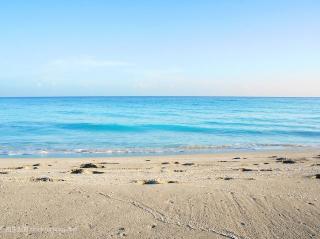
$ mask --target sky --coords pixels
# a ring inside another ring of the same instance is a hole
[[[123,0],[46,0],[13,0],[0,2],[0,96],[145,96],[193,95],[220,96],[320,96],[320,0],[270,0],[266,1],[250,0]]]

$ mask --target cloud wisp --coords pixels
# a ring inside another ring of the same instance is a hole
[[[125,61],[113,60],[105,60],[99,59],[92,57],[75,57],[71,58],[68,58],[58,59],[51,61],[48,65],[48,67],[59,68],[65,69],[72,68],[84,68],[88,69],[93,68],[103,68],[118,67],[122,67],[131,66],[134,64]]]

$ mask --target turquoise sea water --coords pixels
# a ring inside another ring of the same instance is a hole
[[[232,97],[59,97],[55,98],[0,98],[0,157],[29,156],[91,156],[153,154],[192,153],[210,152],[234,150],[255,150],[310,146],[319,147],[320,143],[320,98],[254,98]]]

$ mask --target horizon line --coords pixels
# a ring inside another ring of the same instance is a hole
[[[226,97],[233,98],[320,98],[320,96],[247,96],[227,95],[220,95],[222,96],[216,95],[73,95],[75,96],[70,95],[66,95],[64,96],[0,96],[0,98],[97,98],[120,97],[118,98],[127,97],[142,97],[140,98],[147,97],[152,97],[156,98],[157,97],[161,98],[178,97],[176,98],[182,97],[180,98],[187,97],[200,97],[207,98],[211,97],[214,98],[223,97],[228,98]]]

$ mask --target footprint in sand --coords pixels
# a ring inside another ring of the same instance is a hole
[[[126,231],[124,227],[121,227],[117,229],[115,228],[109,231],[110,234],[111,232],[110,237],[115,238],[113,237],[120,238],[118,237],[124,238],[122,237],[127,237],[127,235]],[[90,223],[89,226],[91,226]]]
[[[316,164],[309,165],[312,166],[320,166],[319,162],[318,164],[317,162]]]
[[[117,235],[121,237],[125,237],[128,235],[125,233],[125,229],[126,228],[122,227],[118,229]]]
[[[318,174],[310,175],[306,176],[306,178],[316,179],[320,179],[320,173],[316,173]]]

